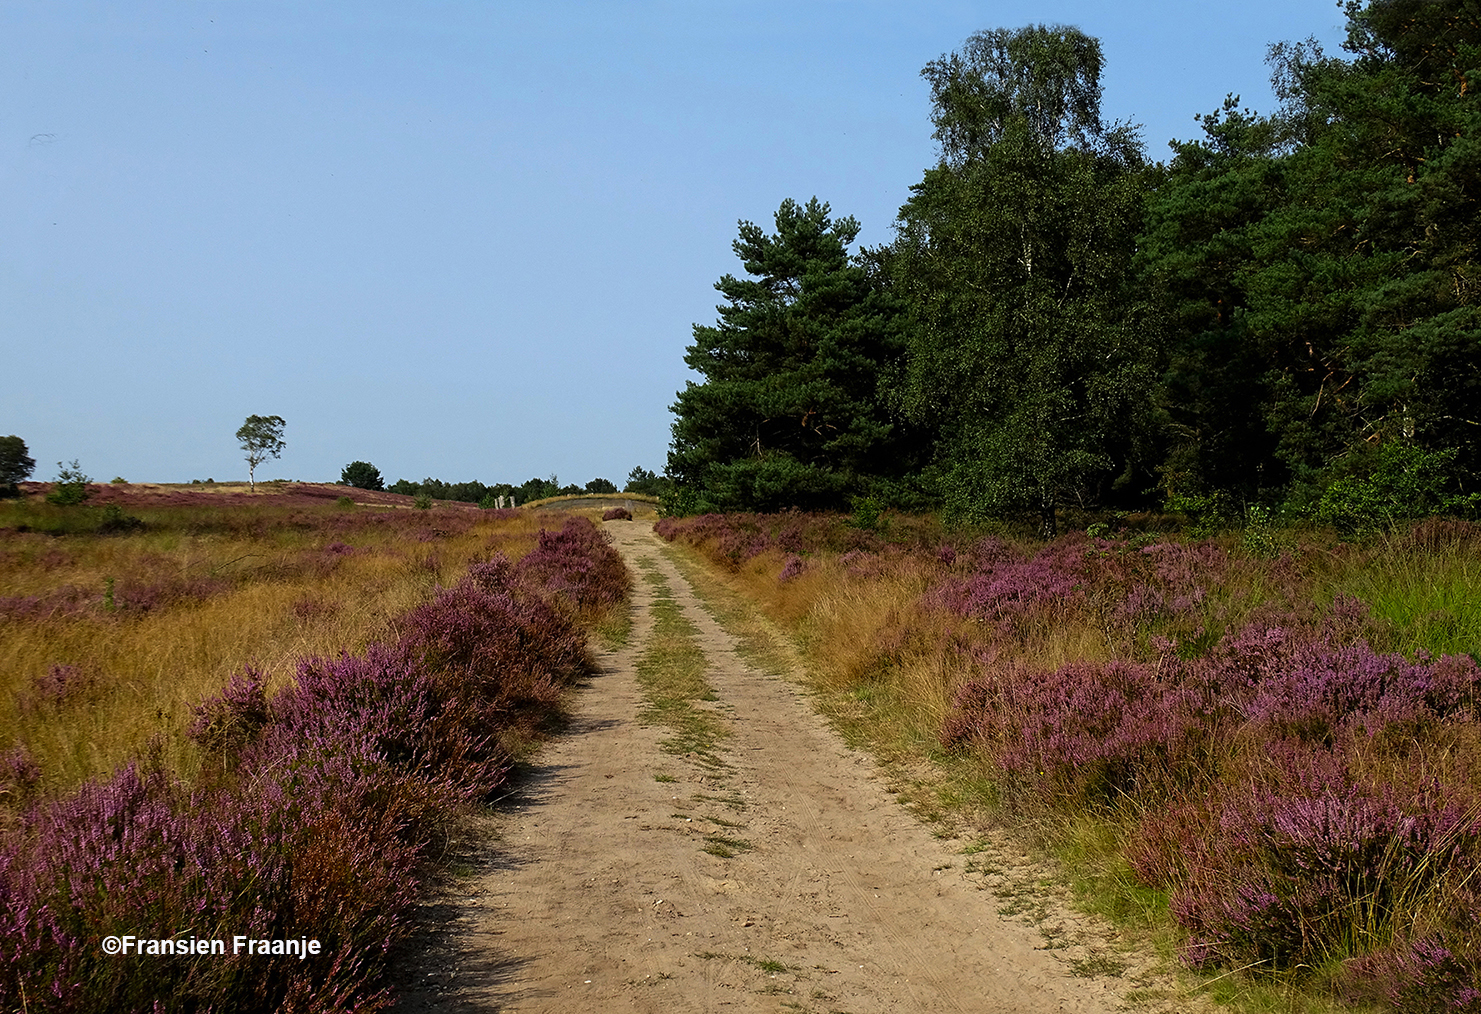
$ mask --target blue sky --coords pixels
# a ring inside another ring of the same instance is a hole
[[[25,438],[43,480],[75,457],[92,477],[153,481],[247,477],[233,433],[249,413],[284,416],[288,449],[258,474],[333,482],[349,460],[371,460],[387,478],[518,481],[554,473],[564,482],[623,478],[634,465],[663,470],[673,395],[690,375],[681,361],[694,322],[713,322],[717,278],[740,269],[730,249],[739,218],[768,224],[782,199],[817,196],[862,222],[861,243],[888,243],[892,218],[935,155],[921,67],[982,28],[1063,22],[1101,38],[1105,55],[1103,116],[1139,122],[1153,158],[1233,91],[1261,112],[1272,108],[1264,57],[1268,43],[1314,36],[1335,53],[1344,31],[1332,0],[896,3],[855,0],[539,3],[2,2],[0,20],[0,432]]]

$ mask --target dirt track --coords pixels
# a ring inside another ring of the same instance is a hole
[[[1051,949],[1043,929],[999,914],[1003,898],[971,873],[960,842],[940,841],[895,802],[867,756],[847,750],[786,680],[751,670],[737,657],[733,641],[702,608],[645,523],[608,524],[635,575],[643,563],[666,581],[705,654],[717,712],[729,727],[720,770],[662,750],[665,731],[637,721],[645,703],[634,671],[654,628],[652,582],[636,583],[633,633],[626,648],[603,659],[604,671],[582,692],[570,730],[548,745],[466,859],[472,870],[430,914],[448,927],[437,944],[415,964],[417,982],[403,984],[402,1011],[781,1011],[1106,1012],[1122,1009],[1127,977],[1071,975],[1070,951]]]

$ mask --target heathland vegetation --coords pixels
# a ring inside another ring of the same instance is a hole
[[[1211,991],[1275,989],[1283,1011],[1340,999],[1414,1012],[1481,1011],[1481,610],[1481,438],[1475,409],[1481,353],[1476,257],[1481,225],[1481,21],[1474,4],[1437,0],[1347,0],[1345,59],[1308,42],[1270,48],[1278,111],[1257,116],[1231,96],[1165,164],[1149,161],[1134,127],[1101,119],[1099,42],[1070,27],[983,31],[924,68],[940,155],[900,210],[892,244],[850,252],[860,225],[818,201],[782,203],[773,234],[744,221],[734,246],[747,278],[723,277],[718,322],[695,326],[686,361],[701,377],[677,395],[662,534],[693,547],[803,639],[839,720],[884,749],[955,772],[943,796],[973,798],[1078,857],[1104,907],[1160,926],[1187,964],[1212,971]],[[853,516],[792,513],[844,508]]]
[[[748,277],[722,277],[719,321],[695,326],[686,361],[701,377],[678,395],[669,466],[672,512],[839,508],[860,497],[894,508],[935,507],[972,522],[1028,511],[1051,536],[1063,507],[1177,508],[1224,523],[1272,513],[1359,528],[1440,511],[1475,511],[1481,486],[1481,430],[1474,410],[1481,359],[1481,312],[1477,300],[1481,23],[1472,4],[1444,0],[1348,0],[1347,58],[1329,56],[1313,43],[1274,45],[1269,55],[1281,108],[1262,116],[1241,107],[1236,97],[1201,118],[1203,137],[1174,143],[1170,162],[1149,161],[1135,128],[1101,119],[1100,43],[1069,27],[985,31],[925,67],[940,155],[899,212],[892,244],[849,252],[860,225],[818,201],[782,203],[772,233],[743,221],[734,248]]]
[[[1339,999],[1407,1012],[1474,1011],[1481,981],[1481,667],[1481,525],[1435,518],[1363,545],[1269,529],[1201,539],[1123,529],[1043,541],[941,525],[923,516],[713,515],[659,521],[659,534],[695,550],[800,641],[818,681],[821,701],[845,731],[901,765],[921,813],[989,815],[1062,852],[1089,905],[1162,938],[1185,964],[1208,971],[1207,991],[1264,1009],[1314,1012]]]
[[[1315,1011],[1336,1000],[1422,1014],[1481,1010],[1481,527],[1481,446],[1474,409],[1481,354],[1476,278],[1480,24],[1472,2],[1348,0],[1348,59],[1300,43],[1271,49],[1281,109],[1261,117],[1228,100],[1166,164],[1148,161],[1134,129],[1100,119],[1100,45],[1067,27],[986,31],[925,67],[941,158],[913,188],[890,245],[850,252],[860,226],[818,201],[782,203],[773,234],[743,222],[735,246],[748,278],[723,277],[720,320],[696,327],[686,360],[702,379],[679,394],[666,476],[634,468],[625,489],[665,498],[660,534],[700,555],[798,639],[839,726],[924,778],[910,791],[924,814],[978,808],[1061,851],[1091,904],[1162,939],[1216,994],[1273,995],[1272,1009]],[[144,494],[91,484],[75,461],[49,490],[1,499],[0,739],[0,1007],[30,1010],[376,1009],[419,877],[460,808],[489,795],[590,663],[583,636],[613,618],[629,579],[594,527],[578,518],[549,533],[529,511],[376,510],[380,470],[355,460],[334,492]],[[334,961],[119,964],[94,946],[107,935],[281,938],[312,925]],[[562,486],[554,476],[517,485],[398,480],[386,492],[486,506],[617,489],[608,479]],[[17,495],[34,465],[18,437],[0,438],[0,491]],[[281,439],[281,418],[250,417],[249,469]]]
[[[622,562],[589,521],[571,517],[559,531],[542,531],[537,514],[505,510],[381,510],[303,493],[151,492],[107,486],[100,505],[56,505],[36,495],[0,502],[0,560],[7,582],[0,604],[0,766],[0,1008],[25,1011],[264,1010],[373,1010],[388,1004],[387,965],[412,928],[411,907],[447,833],[468,806],[497,792],[511,764],[558,715],[566,688],[591,667],[586,632],[615,620],[629,584]],[[126,934],[183,950],[192,941],[226,940],[225,956],[140,961],[108,955],[104,940]],[[318,937],[324,960],[258,960],[233,951],[234,939],[280,940]]]

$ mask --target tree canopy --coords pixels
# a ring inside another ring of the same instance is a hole
[[[382,490],[384,486],[382,475],[378,469],[371,463],[357,460],[350,463],[343,469],[339,482],[344,485],[367,490]]]
[[[668,472],[683,508],[761,509],[834,506],[865,495],[899,507],[923,494],[955,516],[975,520],[1033,512],[1050,535],[1062,507],[1219,505],[1233,514],[1257,504],[1312,518],[1411,516],[1433,510],[1472,510],[1481,482],[1481,325],[1476,268],[1481,206],[1481,14],[1472,0],[1347,0],[1346,55],[1329,57],[1313,41],[1272,45],[1269,57],[1279,108],[1260,115],[1234,97],[1200,117],[1201,137],[1173,143],[1167,164],[1148,163],[1135,129],[1101,119],[1102,52],[1098,41],[1071,27],[1038,25],[980,32],[924,67],[940,158],[912,188],[890,245],[849,253],[860,227],[817,201],[782,204],[773,234],[745,221],[734,246],[748,277],[722,277],[718,322],[697,326],[685,360],[703,378],[678,394]]]
[[[14,495],[17,490],[17,484],[27,479],[33,473],[36,461],[28,455],[28,449],[24,440],[16,435],[0,437],[0,495]]]
[[[706,505],[731,510],[838,506],[879,480],[898,474],[905,436],[887,411],[881,388],[903,353],[899,307],[861,258],[849,255],[860,226],[853,217],[833,218],[829,205],[814,198],[802,205],[788,198],[775,214],[775,234],[742,220],[733,248],[749,278],[726,275],[714,286],[725,298],[715,325],[696,325],[684,361],[704,379],[678,393],[667,474],[699,491]]]
[[[974,35],[965,49],[926,66],[943,161],[927,172],[900,213],[892,266],[911,309],[909,356],[902,405],[910,416],[939,434],[935,469],[941,501],[957,515],[978,519],[1010,508],[1036,510],[1045,534],[1055,533],[1060,503],[1093,500],[1116,474],[1135,467],[1140,395],[1152,381],[1160,342],[1157,323],[1131,284],[1132,259],[1142,218],[1146,171],[1137,137],[1125,128],[1102,126],[1098,112],[1100,56],[1099,44],[1075,30],[1035,26],[1015,32],[999,31]]]
[[[282,417],[250,415],[236,433],[236,438],[245,453],[249,469],[249,482],[255,492],[255,468],[269,458],[279,458],[286,445],[283,436],[285,421]]]
[[[1284,108],[1265,118],[1241,110],[1232,95],[1222,110],[1202,118],[1206,138],[1178,144],[1165,181],[1152,197],[1142,262],[1149,287],[1161,295],[1174,326],[1171,368],[1162,396],[1170,422],[1166,472],[1170,487],[1235,491],[1241,498],[1283,498],[1293,505],[1315,502],[1337,480],[1382,467],[1381,445],[1403,442],[1428,455],[1444,454],[1453,486],[1475,490],[1481,466],[1476,405],[1481,394],[1481,315],[1476,298],[1477,212],[1481,189],[1481,110],[1470,81],[1481,62],[1481,18],[1466,5],[1410,0],[1347,4],[1350,59],[1329,58],[1312,44],[1272,46],[1271,61]]]
[[[921,73],[931,86],[934,134],[946,163],[955,166],[983,156],[1004,139],[1011,125],[1020,125],[1029,139],[1046,148],[1059,148],[1068,142],[1084,146],[1101,134],[1100,114],[1102,55],[1099,41],[1072,27],[1036,25],[1016,30],[1000,28],[979,32],[968,38],[961,49],[928,63]]]

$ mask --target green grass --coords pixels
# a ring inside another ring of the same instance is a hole
[[[593,627],[592,633],[602,648],[607,651],[617,651],[626,646],[630,640],[632,628],[632,614],[630,609],[614,609]]]
[[[741,797],[735,795],[725,796],[713,796],[701,794],[696,794],[691,798],[701,801],[716,802],[738,811],[746,809],[748,805],[747,801]]]
[[[649,643],[636,665],[637,677],[648,704],[638,716],[642,722],[666,727],[671,733],[660,744],[667,753],[688,758],[713,771],[725,770],[728,766],[717,752],[720,743],[730,734],[723,720],[709,710],[696,707],[696,702],[716,700],[713,689],[705,678],[706,658],[696,639],[697,630],[685,618],[666,581],[652,567],[644,567],[644,579],[655,592],[651,611],[655,624]]]
[[[702,851],[721,858],[732,858],[741,853],[754,849],[754,845],[747,840],[718,835],[707,835],[704,840],[707,844]]]
[[[1103,816],[1080,815],[1056,827],[1050,836],[1055,844],[1053,854],[1070,876],[1070,886],[1080,908],[1104,917],[1120,925],[1134,927],[1158,944],[1157,950],[1167,959],[1174,955],[1175,935],[1166,917],[1168,906],[1167,892],[1147,887],[1138,882],[1125,857],[1121,842],[1126,829]]]
[[[1127,968],[1127,963],[1114,958],[1101,951],[1084,958],[1069,961],[1070,973],[1078,977],[1090,978],[1107,976],[1114,977],[1121,975]]]
[[[739,829],[745,827],[745,824],[739,822],[729,821],[721,818],[705,815],[701,818],[717,826],[729,829]]]
[[[799,970],[798,966],[791,966],[779,960],[767,958],[760,958],[749,955],[739,955],[720,952],[707,952],[697,952],[694,956],[702,960],[726,960],[735,961],[751,965],[761,971],[771,974],[781,974],[786,972]]]
[[[1337,582],[1336,593],[1354,595],[1369,606],[1374,617],[1388,628],[1389,638],[1385,648],[1411,654],[1422,649],[1434,655],[1451,654],[1481,654],[1481,567],[1472,554],[1392,545],[1382,555],[1381,564],[1370,560],[1356,573]]]

